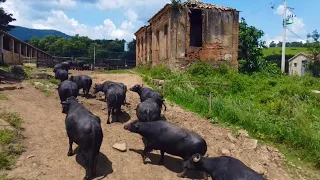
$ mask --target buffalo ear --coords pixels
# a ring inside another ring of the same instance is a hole
[[[69,103],[66,101],[62,101],[61,104],[63,105],[67,105]]]

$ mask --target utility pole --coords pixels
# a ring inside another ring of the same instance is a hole
[[[287,26],[286,22],[287,24],[286,18],[287,20],[287,4],[286,0],[284,0],[284,11],[283,26],[283,35],[282,50],[282,54],[281,67],[281,71],[284,72],[285,72],[285,56],[286,52],[285,54],[286,42],[286,24]]]

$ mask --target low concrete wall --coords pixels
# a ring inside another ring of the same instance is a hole
[[[4,51],[3,54],[4,62],[5,64],[16,65],[21,65],[23,64],[23,60],[24,56],[21,55],[21,57],[19,54],[10,52],[11,51],[3,50]]]

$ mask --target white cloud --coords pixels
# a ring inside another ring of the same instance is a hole
[[[132,9],[128,9],[125,13],[126,17],[131,21],[136,21],[138,17],[137,13],[133,10]]]
[[[54,9],[50,11],[46,12],[37,10],[32,8],[30,4],[23,6],[19,6],[22,4],[22,0],[10,0],[3,3],[5,11],[14,14],[14,18],[18,19],[11,24],[15,25],[24,26],[24,27],[40,29],[54,29],[63,32],[67,34],[72,35],[78,34],[82,36],[87,36],[93,39],[124,39],[130,41],[134,38],[134,34],[135,30],[140,27],[136,27],[134,26],[143,24],[137,20],[137,15],[133,10],[128,10],[126,13],[128,20],[123,21],[119,27],[114,24],[112,20],[106,18],[100,25],[96,26],[91,26],[80,23],[79,21],[71,17],[69,17],[61,10]],[[57,6],[64,4],[69,6],[69,9],[75,5],[73,0],[58,0],[60,1],[55,1]],[[40,18],[33,18],[32,15],[37,14],[41,14],[44,13],[44,17]]]
[[[126,3],[126,1],[124,0],[98,0],[96,4],[96,6],[100,9],[104,10],[109,9],[113,9],[118,8],[125,5]]]
[[[4,10],[8,13],[12,13],[14,18],[17,20],[15,21],[14,21],[10,24],[15,25],[19,25],[27,27],[29,27],[30,23],[27,19],[29,18],[29,13],[25,13],[32,11],[27,5],[23,6],[19,6],[20,4],[24,4],[20,1],[22,0],[10,0],[12,1],[7,1],[4,3],[2,3]]]
[[[76,1],[72,0],[52,0],[54,1],[45,2],[49,4],[48,5],[54,8],[64,9],[65,8],[75,8],[76,6]]]
[[[293,24],[287,25],[287,26],[292,32],[290,32],[288,29],[287,32],[286,41],[289,42],[298,41],[298,42],[302,41],[305,42],[306,36],[306,30],[305,25],[303,19],[298,17],[294,16],[293,12],[288,9],[287,10],[286,12],[287,16],[293,15]],[[267,35],[266,34],[265,39],[268,46],[271,41],[279,42],[277,41],[283,41],[282,36],[282,34],[280,34],[274,37],[271,37]],[[282,17],[284,16],[285,9],[283,5],[279,5],[277,9],[276,9],[274,13]],[[293,32],[296,34],[291,33]]]

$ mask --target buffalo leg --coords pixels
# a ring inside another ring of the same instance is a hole
[[[94,159],[92,172],[92,176],[95,177],[97,175],[96,170],[97,170],[97,166],[99,154],[100,153],[96,154]]]
[[[94,177],[92,177],[93,175],[93,171],[95,159],[95,154],[91,149],[91,153],[89,150],[88,157],[88,170],[89,180],[90,180]]]
[[[108,116],[107,120],[107,124],[111,124],[110,121],[110,117],[111,109],[112,108],[108,107],[108,115],[106,116]]]
[[[164,163],[164,154],[165,152],[161,150],[160,149],[161,157],[159,163],[159,165],[163,165]]]
[[[146,164],[147,153],[152,151],[153,149],[149,146],[148,145],[146,146],[145,147],[142,154],[142,159],[144,164]]]
[[[90,173],[90,168],[89,164],[90,165],[89,163],[90,159],[89,161],[90,156],[89,158],[90,155],[88,151],[86,151],[86,152],[88,156],[88,157],[85,156],[85,152],[82,152],[81,154],[84,161],[85,171],[86,169],[86,174],[84,178],[82,179],[85,180],[91,180],[90,177],[91,176]]]
[[[205,180],[208,180],[208,174],[205,172],[203,172],[203,176]]]
[[[73,142],[69,137],[69,149],[67,154],[68,156],[72,156],[73,154],[72,146]]]
[[[177,174],[178,177],[183,178],[185,177],[185,175],[188,171],[188,169],[186,167],[182,172]]]

